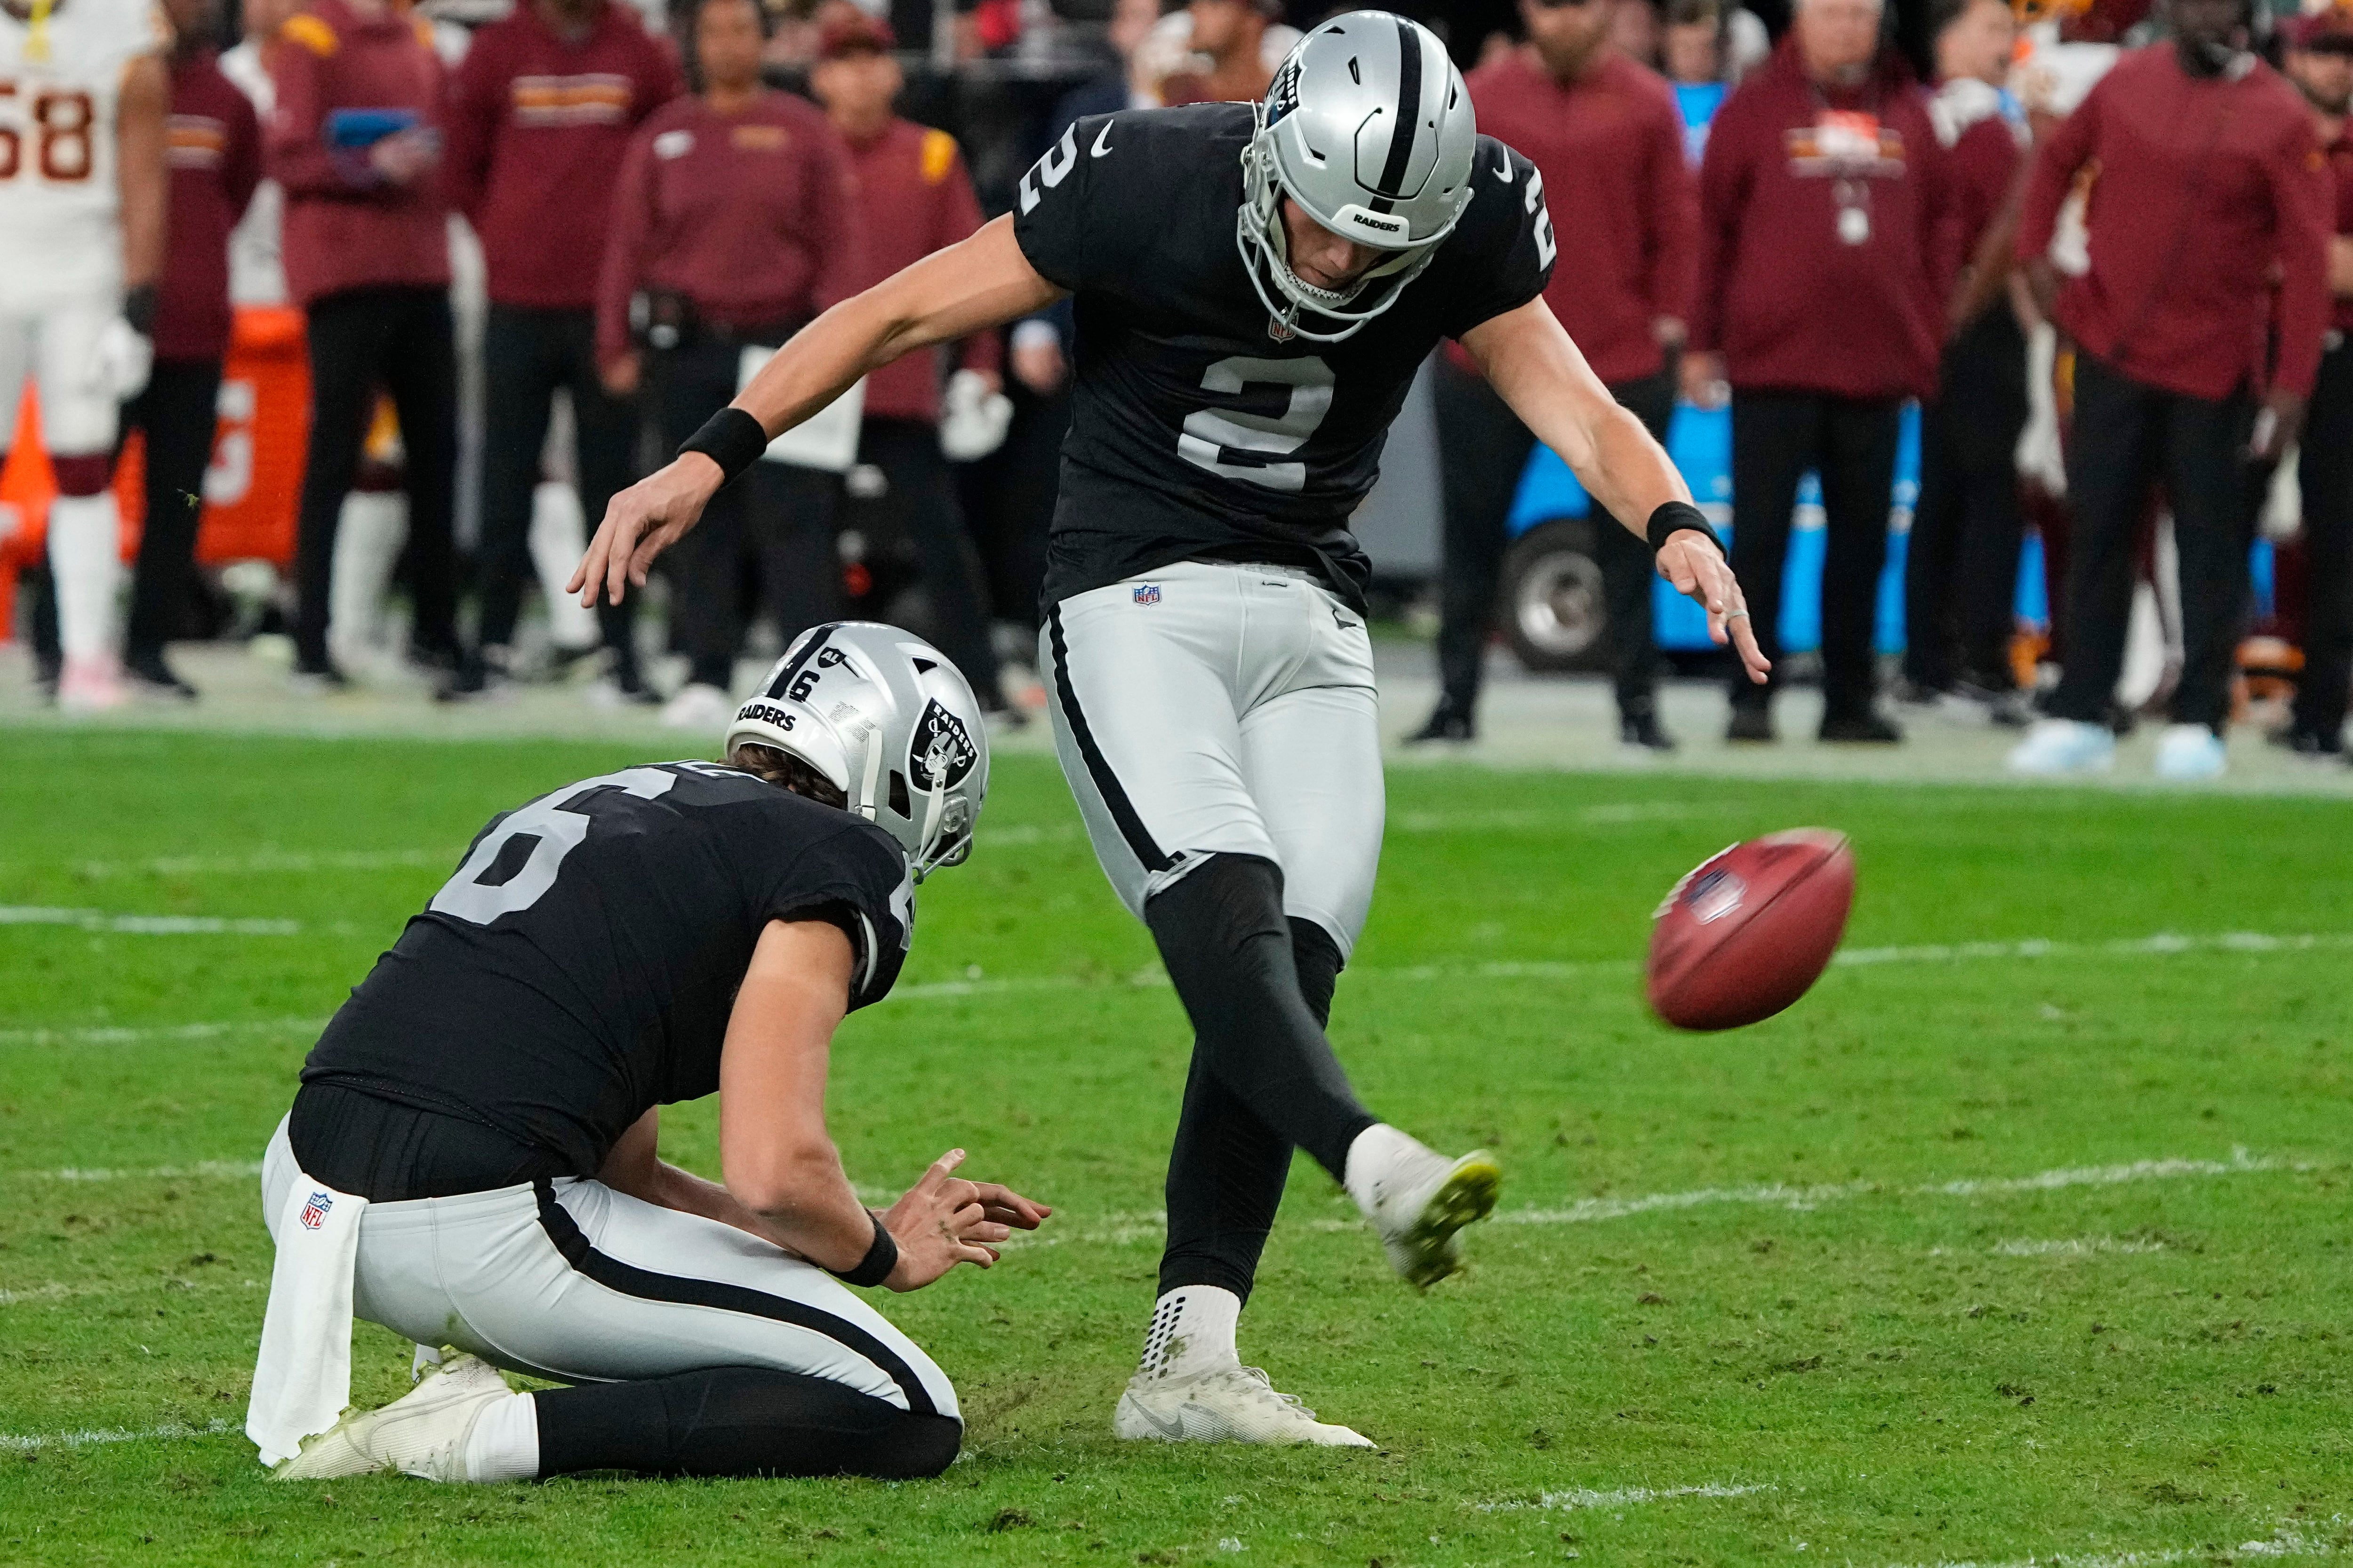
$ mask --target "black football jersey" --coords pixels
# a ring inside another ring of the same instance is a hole
[[[1255,127],[1250,104],[1209,104],[1082,118],[1018,183],[1015,235],[1037,272],[1073,294],[1077,325],[1075,390],[1044,593],[1047,604],[1189,557],[1269,561],[1311,566],[1360,609],[1368,564],[1347,524],[1376,480],[1382,445],[1419,364],[1437,344],[1540,296],[1550,276],[1556,244],[1535,166],[1491,137],[1478,138],[1471,205],[1428,267],[1386,311],[1338,343],[1276,338],[1236,243],[1237,218],[1244,198],[1240,156]]]
[[[840,925],[855,947],[851,1008],[881,999],[898,976],[913,930],[913,884],[904,853],[881,827],[732,768],[700,762],[633,767],[567,786],[491,820],[450,879],[340,1009],[310,1055],[301,1076],[478,1122],[561,1157],[574,1174],[593,1175],[617,1138],[650,1107],[713,1093],[729,1014],[757,941],[771,920],[825,919]]]

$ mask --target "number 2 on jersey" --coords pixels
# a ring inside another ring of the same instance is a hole
[[[41,90],[31,99],[30,128],[37,132],[35,163],[41,178],[60,184],[89,180],[93,170],[93,103],[88,92]],[[15,178],[25,164],[23,129],[0,121],[0,182]],[[0,109],[17,98],[18,84],[0,79]]]
[[[432,910],[487,927],[502,915],[527,910],[553,886],[565,858],[586,838],[595,803],[571,804],[588,793],[611,788],[647,801],[667,794],[678,781],[677,774],[652,767],[638,767],[583,781],[516,809],[481,839],[458,870],[430,901]],[[502,882],[489,885],[479,880],[499,863],[511,842],[526,837],[535,840],[524,863]]]
[[[1196,411],[1185,418],[1177,450],[1187,461],[1218,475],[1290,493],[1303,491],[1306,472],[1305,462],[1239,463],[1227,460],[1229,452],[1261,457],[1291,455],[1305,445],[1329,414],[1334,395],[1335,374],[1320,357],[1309,356],[1282,360],[1233,356],[1213,363],[1203,375],[1202,390],[1223,396],[1239,395],[1252,383],[1291,388],[1283,414],[1273,417],[1239,410],[1208,408]]]

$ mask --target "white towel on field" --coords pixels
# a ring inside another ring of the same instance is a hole
[[[271,1468],[296,1454],[303,1438],[331,1429],[349,1404],[354,1269],[360,1226],[367,1199],[332,1189],[301,1172],[283,1200],[274,1232],[277,1252],[245,1430]]]

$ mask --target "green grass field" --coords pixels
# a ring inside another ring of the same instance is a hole
[[[936,1483],[568,1481],[472,1489],[383,1477],[300,1488],[268,1483],[238,1431],[270,1264],[252,1172],[313,1032],[496,808],[642,755],[606,746],[303,740],[0,731],[0,1561],[5,1563],[2158,1563],[2353,1554],[2353,837],[2336,802],[1400,769],[1373,924],[1341,989],[1334,1036],[1370,1106],[1441,1147],[1491,1146],[1507,1172],[1500,1221],[1469,1234],[1472,1272],[1419,1298],[1397,1282],[1327,1177],[1301,1163],[1241,1336],[1245,1360],[1384,1446],[1378,1454],[1125,1447],[1107,1428],[1152,1299],[1162,1165],[1188,1039],[1144,936],[1103,886],[1050,762],[1003,758],[974,862],[932,883],[901,994],[842,1032],[833,1125],[861,1187],[895,1190],[944,1147],[1060,1207],[1045,1236],[887,1309],[959,1382],[970,1424],[965,1458]],[[1853,835],[1862,882],[1845,961],[1782,1019],[1726,1037],[1673,1036],[1641,1010],[1636,966],[1652,903],[1683,869],[1731,839],[1807,822]],[[405,1386],[406,1346],[361,1326],[354,1394],[374,1404]],[[665,1117],[672,1157],[715,1173],[712,1106]]]

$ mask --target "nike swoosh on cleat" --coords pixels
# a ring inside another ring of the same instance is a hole
[[[1112,150],[1108,142],[1109,125],[1107,121],[1102,128],[1096,140],[1091,148],[1092,156],[1098,159],[1106,156]]]
[[[1185,1434],[1185,1426],[1181,1415],[1173,1422],[1163,1420],[1140,1401],[1134,1401],[1134,1408],[1152,1426],[1173,1440],[1183,1440]]]

